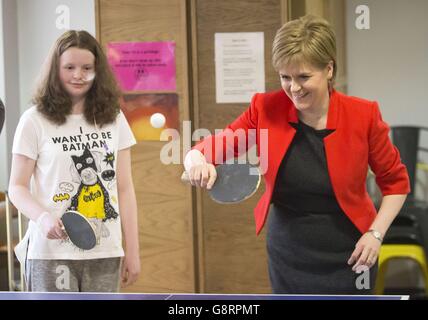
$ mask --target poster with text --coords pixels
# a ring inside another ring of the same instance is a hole
[[[176,91],[175,41],[164,41],[162,42],[116,42],[107,44],[107,52],[108,60],[115,74],[120,86],[123,91]]]
[[[215,33],[215,67],[216,89],[216,103],[247,103],[251,101],[251,97],[256,93],[265,91],[264,32],[242,32],[240,33]]]

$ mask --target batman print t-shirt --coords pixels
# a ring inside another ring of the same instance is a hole
[[[31,221],[29,227],[30,239],[27,258],[32,259],[93,259],[123,256],[121,227],[117,187],[117,175],[116,168],[118,151],[131,147],[136,142],[131,130],[122,112],[118,116],[115,122],[99,128],[87,122],[82,114],[69,115],[65,124],[57,125],[46,119],[35,107],[31,107],[22,115],[16,130],[12,152],[36,160],[36,164],[31,181],[31,193],[46,211],[59,217],[67,210],[75,210],[85,216],[91,223],[96,234],[97,242],[96,246],[90,250],[83,250],[76,247],[68,240],[49,240],[38,229],[35,223]]]

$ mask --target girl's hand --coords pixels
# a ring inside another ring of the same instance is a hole
[[[64,227],[61,220],[48,212],[44,212],[39,217],[36,222],[37,225],[42,234],[49,239],[55,240],[56,239],[67,239],[67,235],[65,231],[64,232]]]
[[[121,270],[121,285],[122,287],[126,287],[134,283],[138,279],[141,269],[139,255],[125,254]]]

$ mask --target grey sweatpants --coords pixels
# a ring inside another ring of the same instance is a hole
[[[98,259],[84,260],[46,260],[32,259],[27,260],[26,275],[27,291],[50,292],[118,292],[120,288],[120,275],[121,257]]]

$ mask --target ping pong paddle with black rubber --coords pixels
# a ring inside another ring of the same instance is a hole
[[[94,228],[91,223],[87,218],[77,211],[70,210],[65,212],[61,218],[61,220],[64,226],[64,229],[68,236],[71,242],[77,247],[84,250],[89,250],[95,247],[97,241],[95,232]]]
[[[214,184],[210,190],[208,190],[210,197],[215,201],[222,204],[229,204],[238,203],[251,197],[257,190],[260,184],[261,176],[259,169],[255,166],[247,164],[232,163],[234,164],[223,164],[216,166],[217,178]],[[181,181],[188,183],[190,181],[187,172],[182,173]]]

